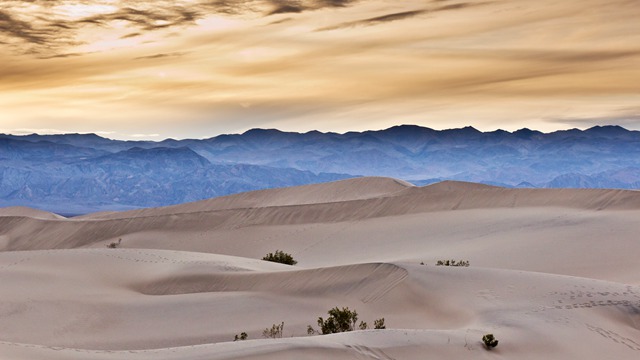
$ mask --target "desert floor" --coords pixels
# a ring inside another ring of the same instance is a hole
[[[615,190],[509,189],[449,181],[420,188],[389,178],[361,178],[325,184],[251,192],[171,207],[116,213],[97,213],[69,219],[28,208],[0,208],[0,359],[204,359],[640,359],[640,192]],[[335,306],[353,308],[368,325],[384,316],[387,329],[309,336],[306,329]],[[291,266],[259,260],[266,254],[279,249],[292,254],[299,264]],[[283,338],[262,338],[262,330],[284,322]],[[470,267],[434,266],[441,259],[469,260]],[[492,332],[500,342],[494,350],[486,350],[480,338]],[[248,333],[249,340],[233,342],[235,334]],[[105,245],[122,239],[119,248],[111,249]]]

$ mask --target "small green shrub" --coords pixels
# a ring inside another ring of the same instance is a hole
[[[351,311],[348,307],[340,309],[336,307],[328,311],[329,317],[325,320],[321,317],[318,318],[317,323],[320,328],[322,334],[328,334],[352,331],[354,330],[358,319],[358,315],[356,311]]]
[[[386,329],[385,322],[384,318],[381,318],[374,321],[374,329]]]
[[[470,264],[468,260],[461,260],[457,261],[453,260],[438,260],[436,264],[436,266],[447,266],[464,267],[468,267]]]
[[[318,333],[323,334],[329,334],[352,331],[356,329],[363,330],[367,330],[369,327],[366,322],[362,321],[358,324],[358,315],[355,310],[351,311],[348,307],[344,307],[341,309],[336,307],[328,311],[329,318],[318,317],[317,323],[321,330],[317,331],[310,325],[307,327],[307,332],[310,336]],[[384,318],[374,320],[374,329],[385,329]]]
[[[314,335],[318,332],[310,325],[308,325],[307,332],[308,335]]]
[[[495,338],[493,334],[487,334],[483,336],[482,340],[484,343],[487,349],[490,350],[498,345],[498,340],[496,339]]]
[[[292,255],[284,252],[280,250],[276,250],[276,252],[274,253],[269,253],[262,258],[262,260],[280,263],[290,265],[296,265],[297,261],[293,259]]]
[[[243,332],[239,335],[235,335],[234,341],[245,340],[247,340],[248,336],[246,332]]]
[[[265,328],[265,329],[262,334],[264,338],[282,338],[284,325],[284,321],[280,324],[273,324],[271,328]]]

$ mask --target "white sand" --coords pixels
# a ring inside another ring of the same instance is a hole
[[[0,296],[0,359],[450,359],[454,358],[555,359],[637,359],[640,355],[640,221],[640,193],[634,191],[505,189],[474,184],[447,182],[421,188],[386,178],[362,178],[333,183],[247,193],[178,206],[121,213],[103,213],[68,219],[24,209],[0,209]],[[305,329],[334,306],[350,306],[369,324],[384,316],[388,329],[308,337]],[[257,260],[278,248],[291,253],[300,263],[294,267]],[[263,328],[285,321],[283,339],[261,339]],[[437,259],[467,259],[472,265],[467,268],[433,266]],[[500,341],[498,348],[487,352],[479,340],[486,333],[494,333]],[[246,331],[249,341],[233,342],[234,335]],[[106,243],[123,239],[120,249],[106,249]]]

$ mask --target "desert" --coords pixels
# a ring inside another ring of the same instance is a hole
[[[249,192],[168,207],[92,214],[69,218],[27,208],[0,209],[0,283],[0,356],[7,359],[382,359],[452,358],[553,359],[635,359],[640,353],[640,277],[638,227],[640,192],[628,190],[580,189],[514,189],[452,181],[420,187],[393,178],[365,177],[320,184]],[[353,309],[371,328],[326,335],[306,334],[309,325],[317,329],[317,319],[336,307]],[[260,260],[265,254],[279,249],[291,254],[298,263],[293,266]],[[283,323],[282,333],[277,338],[263,338],[264,329]],[[480,339],[491,332],[500,341],[497,347],[488,350]],[[469,260],[469,266],[435,266],[442,259]],[[377,318],[385,318],[386,329],[372,329]],[[234,342],[234,336],[246,332],[248,340]]]
[[[640,360],[640,0],[618,0],[0,0],[0,360],[404,360],[423,359],[568,360]]]

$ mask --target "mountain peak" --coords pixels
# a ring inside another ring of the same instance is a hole
[[[441,134],[451,135],[462,136],[476,136],[485,134],[472,126],[466,126],[462,128],[460,128],[446,129],[439,132]]]
[[[606,125],[602,126],[594,126],[585,130],[585,133],[597,134],[601,135],[616,136],[626,134],[630,132],[630,131],[620,126],[616,125]]]
[[[399,125],[388,128],[384,130],[381,131],[383,132],[398,133],[415,132],[434,132],[436,131],[432,129],[427,127],[423,127],[418,125],[406,124],[402,124],[404,125]]]
[[[269,135],[281,134],[286,133],[280,130],[271,128],[271,129],[256,128],[252,128],[252,129],[246,131],[241,135],[248,136],[254,136]]]
[[[543,133],[535,130],[532,130],[528,128],[522,128],[512,133],[516,136],[516,137],[524,139],[529,139],[535,136],[539,135],[543,135]]]

